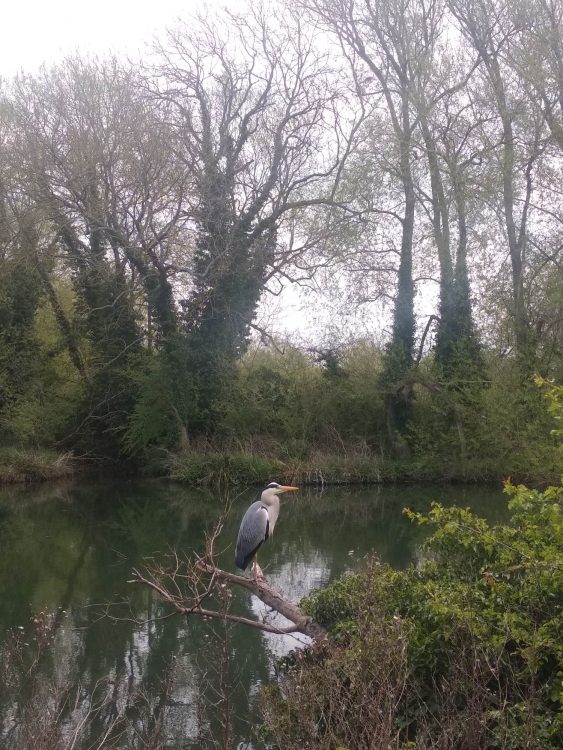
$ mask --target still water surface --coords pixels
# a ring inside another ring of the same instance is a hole
[[[212,682],[216,656],[212,650],[209,625],[196,619],[162,618],[166,611],[151,592],[129,584],[131,568],[141,566],[147,557],[156,559],[172,549],[184,554],[200,548],[206,531],[212,528],[225,499],[164,481],[125,482],[121,481],[0,489],[0,636],[19,626],[27,627],[31,617],[40,611],[57,613],[52,680],[81,687],[80,700],[66,719],[70,728],[81,718],[94,692],[110,691],[111,698],[90,731],[95,734],[135,695],[150,695],[151,706],[165,704],[165,732],[170,748],[201,748],[200,731],[209,727],[197,698],[202,673],[208,672]],[[506,503],[499,490],[488,487],[441,487],[386,487],[304,490],[283,504],[275,534],[262,551],[260,563],[270,581],[295,601],[357,565],[365,555],[375,551],[381,559],[400,569],[418,559],[425,531],[409,523],[401,511],[404,506],[426,511],[433,499],[467,506],[494,522],[506,515]],[[298,646],[302,640],[235,627],[232,631],[229,655],[237,685],[234,690],[235,736],[232,747],[248,748],[255,717],[254,699],[261,685],[271,679],[276,659]],[[223,551],[221,563],[233,570],[232,559],[238,524],[246,506],[254,499],[255,491],[250,488],[235,498],[218,545]],[[245,593],[239,593],[232,610],[252,618],[261,615],[261,604]],[[163,694],[162,679],[174,663],[170,694]],[[102,616],[109,603],[114,618]],[[80,747],[92,746],[92,734]]]

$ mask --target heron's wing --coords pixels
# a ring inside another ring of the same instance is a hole
[[[263,506],[261,502],[257,501],[250,506],[242,519],[237,540],[235,558],[235,562],[238,567],[244,570],[259,548],[269,536],[269,518],[267,509]]]

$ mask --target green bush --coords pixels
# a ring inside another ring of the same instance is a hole
[[[382,419],[382,396],[377,380],[380,356],[378,349],[367,343],[357,343],[330,361],[331,367],[292,347],[286,347],[283,353],[273,350],[251,349],[241,361],[236,375],[225,392],[217,411],[221,416],[220,432],[227,437],[242,441],[260,435],[271,435],[288,450],[288,457],[302,457],[307,447],[314,445],[328,447],[342,447],[342,442],[364,440],[375,444],[380,440]]]
[[[558,481],[560,468],[563,464],[563,448],[550,433],[553,423],[553,417],[540,392],[529,379],[525,380],[513,361],[489,359],[483,379],[471,379],[465,382],[451,383],[441,381],[439,371],[431,360],[425,363],[419,369],[412,419],[409,425],[407,437],[412,453],[410,464],[418,468],[421,476],[443,473],[444,478],[468,479],[477,481],[513,477],[525,482],[540,481],[545,483]]]
[[[330,639],[295,658],[280,687],[267,690],[263,704],[266,720],[275,739],[285,732],[292,740],[281,745],[288,750],[299,747],[333,750],[338,744],[351,750],[394,748],[529,748],[555,750],[563,743],[563,629],[562,606],[563,582],[563,485],[540,492],[507,484],[511,517],[509,524],[492,526],[467,510],[434,504],[429,514],[408,513],[414,522],[428,526],[433,531],[426,544],[423,563],[400,572],[372,560],[361,573],[349,575],[307,598],[302,604],[309,614],[331,631]],[[365,743],[365,706],[371,706],[372,715],[384,718],[386,730],[379,745]],[[385,696],[376,686],[387,685]]]
[[[0,289],[0,410],[0,433],[2,443],[27,447],[52,446],[66,434],[83,395],[83,384],[69,356],[49,301],[42,297],[36,298],[32,309],[28,309],[23,321],[21,311],[17,337],[6,323],[3,311],[3,296],[6,290]],[[57,298],[68,319],[72,320],[74,312],[74,298],[71,286],[61,283],[56,285]],[[29,308],[33,298],[25,303]],[[16,301],[12,299],[11,305],[16,306]],[[12,324],[18,319],[15,315]]]

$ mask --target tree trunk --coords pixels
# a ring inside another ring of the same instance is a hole
[[[396,453],[404,451],[405,447],[400,438],[400,434],[404,429],[410,416],[412,397],[412,389],[397,386],[405,377],[413,362],[415,325],[414,304],[413,262],[412,258],[416,199],[410,161],[411,157],[411,130],[408,98],[405,92],[403,96],[400,147],[400,165],[401,179],[404,195],[404,213],[402,221],[401,251],[398,273],[398,287],[394,310],[392,338],[386,352],[382,377],[382,381],[386,391],[385,403],[387,434],[388,443],[392,451]]]
[[[63,309],[47,272],[39,261],[37,264],[38,271],[47,294],[61,334],[66,346],[71,360],[81,377],[83,382],[87,383],[88,379],[83,358],[74,336],[71,325]]]

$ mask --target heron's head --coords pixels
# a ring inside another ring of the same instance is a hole
[[[282,485],[275,482],[270,482],[264,489],[261,494],[261,501],[267,504],[275,502],[280,495],[287,492],[298,491],[299,487]]]

